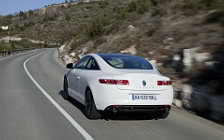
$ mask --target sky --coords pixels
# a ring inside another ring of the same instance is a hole
[[[52,4],[55,3],[61,3],[65,1],[66,0],[0,0],[0,15],[2,15],[13,14],[17,12],[18,13],[20,11],[27,11],[31,9],[31,10],[44,7],[46,5]]]

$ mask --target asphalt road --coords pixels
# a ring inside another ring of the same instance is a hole
[[[130,114],[114,116],[108,116],[109,119],[93,120],[88,120],[83,113],[83,106],[78,103],[74,100],[68,101],[64,100],[61,95],[62,93],[63,76],[66,70],[62,64],[57,58],[57,53],[56,49],[40,50],[27,52],[13,56],[2,58],[0,58],[0,140],[73,140],[86,139],[105,140],[158,140],[224,140],[224,126],[215,123],[185,111],[173,108],[169,117],[164,120],[156,120],[148,118],[145,114]],[[36,83],[30,79],[36,80]],[[48,99],[45,94],[49,95]]]

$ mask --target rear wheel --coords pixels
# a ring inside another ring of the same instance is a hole
[[[90,89],[87,89],[85,96],[85,104],[86,102],[85,109],[85,113],[87,118],[90,119],[97,119],[101,118],[101,114],[100,113],[96,108],[96,106],[93,98],[92,93]]]
[[[62,95],[64,99],[68,100],[70,98],[68,94],[68,84],[66,76],[64,79],[63,90],[63,95]]]

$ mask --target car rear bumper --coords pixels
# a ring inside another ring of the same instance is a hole
[[[104,111],[107,107],[111,106],[120,105],[121,110],[125,110],[123,109],[128,108],[134,107],[134,110],[141,110],[146,111],[152,109],[157,109],[153,107],[168,105],[172,105],[173,95],[173,88],[171,87],[164,90],[158,91],[160,90],[154,91],[142,91],[124,90],[120,90],[115,86],[109,85],[111,86],[98,86],[97,88],[93,88],[93,95],[97,110],[99,110]],[[157,99],[155,100],[133,100],[132,95],[136,95],[134,94],[145,95],[157,95]],[[127,111],[129,110],[127,109],[126,109]]]
[[[108,106],[105,110],[105,111],[114,112],[112,113],[123,112],[169,112],[171,108],[171,106],[169,105],[110,105],[112,106]]]

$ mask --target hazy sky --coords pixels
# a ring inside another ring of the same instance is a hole
[[[24,11],[28,11],[30,9],[35,9],[43,7],[46,5],[56,3],[60,3],[66,1],[64,0],[0,0],[0,15],[14,14],[15,12]]]

